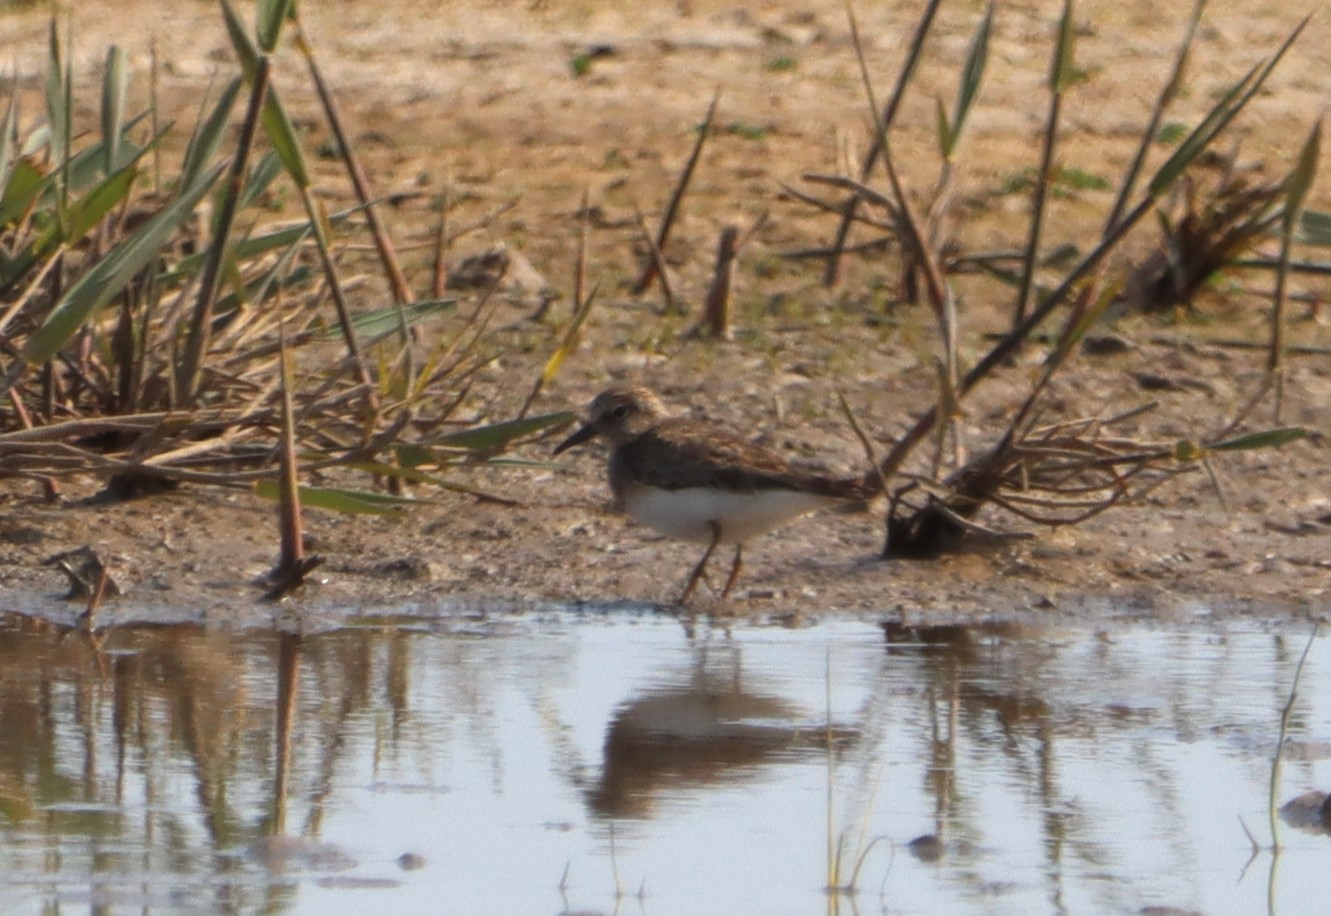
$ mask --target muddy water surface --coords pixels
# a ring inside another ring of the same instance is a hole
[[[1280,825],[1284,854],[1255,853],[1243,826],[1268,843],[1267,787],[1281,712],[1310,629],[1303,622],[1218,631],[1201,618],[1186,625],[1128,629],[926,628],[838,621],[803,627],[700,624],[690,632],[673,617],[627,609],[514,618],[370,617],[320,633],[229,632],[192,627],[126,628],[92,637],[18,615],[0,622],[0,912],[558,913],[1137,913],[1156,906],[1211,913],[1322,913],[1331,840],[1314,819]],[[1291,721],[1279,800],[1331,787],[1331,641],[1314,640]],[[829,847],[841,850],[838,883],[856,888],[829,895]]]

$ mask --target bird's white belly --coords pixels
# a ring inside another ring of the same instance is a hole
[[[738,492],[699,487],[669,490],[643,486],[624,497],[624,509],[633,519],[669,537],[681,540],[709,543],[713,536],[712,522],[721,526],[721,543],[742,543],[789,520],[835,502],[833,498],[800,491],[780,489]]]

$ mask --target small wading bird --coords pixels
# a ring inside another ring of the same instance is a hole
[[[611,387],[591,401],[587,422],[554,449],[555,454],[601,435],[610,444],[609,481],[616,506],[638,522],[674,539],[707,544],[678,602],[684,604],[696,588],[717,545],[734,544],[737,548],[721,597],[727,597],[742,569],[743,543],[794,518],[833,504],[862,504],[881,491],[876,476],[837,478],[794,464],[768,448],[752,443],[724,427],[684,418],[671,418],[653,392],[641,387]]]

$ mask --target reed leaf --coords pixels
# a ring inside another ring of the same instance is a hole
[[[75,244],[89,231],[93,228],[115,207],[127,200],[134,181],[140,172],[136,161],[111,174],[96,187],[70,204],[68,208],[66,225],[60,240],[69,244]],[[35,245],[37,257],[42,255],[54,238],[45,239],[46,244]],[[50,231],[53,236],[57,227],[53,225]],[[139,153],[147,152],[147,147]]]
[[[375,338],[399,329],[401,321],[405,320],[408,327],[425,320],[448,312],[455,306],[458,300],[454,298],[418,301],[404,306],[392,305],[357,314],[352,319],[352,328],[359,335]],[[343,337],[343,331],[340,323],[336,322],[317,333],[314,338],[329,340]]]
[[[209,115],[200,122],[186,152],[180,180],[183,186],[191,186],[202,171],[212,163],[226,134],[231,114],[243,83],[243,79],[236,77],[225,87]]]
[[[1305,210],[1299,215],[1297,240],[1302,244],[1318,247],[1331,247],[1331,213],[1314,210]]]
[[[1206,443],[1203,447],[1207,452],[1252,450],[1262,448],[1277,448],[1306,437],[1307,433],[1306,428],[1299,426],[1275,428],[1243,435],[1216,442]]]
[[[44,361],[52,357],[90,316],[127,286],[134,276],[158,256],[164,244],[186,219],[222,173],[224,166],[218,164],[142,226],[139,231],[114,249],[68,289],[52,309],[46,320],[28,340],[23,357],[28,364]]]
[[[364,490],[303,486],[295,488],[301,507],[325,509],[350,514],[394,515],[413,505],[428,504],[429,501]],[[276,501],[280,498],[280,488],[277,480],[258,480],[254,485],[254,492],[261,498]]]
[[[274,150],[288,173],[299,188],[306,189],[310,188],[311,180],[300,143],[292,123],[274,90],[270,88],[261,117],[265,132],[273,146]]]
[[[234,244],[232,248],[233,255],[239,260],[245,261],[275,250],[287,247],[301,240],[313,231],[309,223],[300,223],[248,238]],[[205,253],[195,253],[185,257],[170,267],[170,275],[174,277],[187,276],[198,270],[202,265]],[[344,223],[356,211],[348,210],[332,215],[329,220],[336,226]]]
[[[1275,68],[1307,25],[1309,19],[1305,18],[1266,61],[1252,68],[1226,92],[1191,133],[1179,145],[1172,156],[1158,169],[1148,185],[1149,196],[1155,200],[1161,199],[1193,161],[1261,89]]]
[[[1305,143],[1296,166],[1287,177],[1284,184],[1285,196],[1284,221],[1287,227],[1287,231],[1291,236],[1301,223],[1299,216],[1316,174],[1321,148],[1322,126],[1320,120],[1314,127]]]
[[[939,152],[945,160],[951,159],[956,145],[955,139],[942,99],[935,99],[935,121]]]
[[[128,74],[124,50],[115,44],[108,49],[103,78],[101,115],[102,139],[105,157],[105,174],[109,176],[116,171],[116,163],[123,134],[126,98],[128,89]]]
[[[45,101],[49,132],[48,141],[52,163],[58,170],[67,159],[69,141],[68,130],[67,88],[64,81],[65,71],[63,64],[56,19],[52,18],[49,25],[48,56],[45,78]]]
[[[447,435],[430,444],[446,448],[485,452],[496,451],[506,447],[515,440],[555,427],[569,424],[575,420],[575,415],[567,410],[555,413],[492,424]]]
[[[54,183],[54,175],[46,175],[26,156],[16,161],[0,196],[0,227],[8,226],[26,212],[36,199],[41,194]]]
[[[252,166],[247,175],[238,205],[239,210],[246,209],[252,205],[271,187],[272,183],[284,170],[281,160],[274,151],[270,150],[256,163]]]
[[[1075,51],[1075,28],[1073,0],[1066,0],[1060,21],[1055,53],[1050,75],[1050,91],[1059,94],[1065,93],[1076,82]]]
[[[303,241],[303,237],[290,245],[258,280],[248,284],[233,281],[231,285],[237,291],[219,299],[215,309],[216,315],[223,315],[239,306],[243,301],[264,302],[278,290],[296,286],[308,282],[314,274],[307,266],[292,270],[291,265]],[[227,270],[238,272],[238,260],[233,246],[227,253]]]
[[[0,226],[7,225],[19,217],[37,202],[39,198],[54,188],[58,172],[44,174],[25,157],[16,163],[11,179],[0,196]],[[66,215],[68,219],[74,219],[74,211],[80,208],[96,207],[98,201],[103,200],[108,192],[108,187],[114,187],[122,181],[124,173],[134,173],[136,162],[162,139],[163,134],[155,137],[144,147],[126,143],[121,143],[117,170],[108,176],[101,174],[99,164],[96,186],[79,201],[69,205]],[[63,238],[72,241],[82,236],[91,226],[52,226],[48,232],[48,239]],[[73,182],[75,191],[84,187],[81,165],[96,161],[97,156],[87,156],[86,152],[75,157],[76,166],[70,172],[80,180]],[[95,219],[100,219],[107,211],[102,209]],[[86,214],[78,218],[86,222]],[[38,251],[45,246],[35,245]]]
[[[1054,157],[1064,93],[1074,82],[1075,68],[1074,53],[1075,45],[1073,0],[1065,0],[1055,50],[1051,63],[1049,84],[1050,102],[1045,126],[1042,133],[1041,160],[1034,190],[1019,288],[1014,311],[1014,326],[1019,325],[1031,308],[1036,286],[1036,265],[1038,261],[1050,185],[1054,175]]]
[[[1321,121],[1319,120],[1306,140],[1298,161],[1283,183],[1285,199],[1281,221],[1280,239],[1281,243],[1274,301],[1271,313],[1271,335],[1267,363],[1268,372],[1277,372],[1283,367],[1285,350],[1284,329],[1284,314],[1288,291],[1288,283],[1293,244],[1302,209],[1316,173],[1321,147]],[[1283,389],[1277,387],[1276,413],[1278,419]]]
[[[288,173],[300,189],[307,189],[310,184],[309,172],[293,125],[278,97],[275,87],[269,87],[262,110],[261,121],[265,132]],[[220,0],[226,27],[246,81],[252,85],[257,71],[259,51],[251,41],[229,0]]]
[[[952,119],[946,130],[946,143],[941,148],[945,159],[951,160],[956,152],[956,148],[968,117],[978,96],[987,63],[994,11],[994,4],[991,0],[976,30],[962,72]],[[939,108],[940,123],[947,123],[940,103]]]
[[[294,0],[258,0],[256,11],[256,36],[260,47],[267,53],[272,53],[277,47],[282,26],[288,15]]]
[[[1182,40],[1175,56],[1173,68],[1160,92],[1147,123],[1141,134],[1136,152],[1122,179],[1118,194],[1104,225],[1105,235],[1114,227],[1124,212],[1144,165],[1152,143],[1156,137],[1165,111],[1177,96],[1183,84],[1192,48],[1205,6],[1206,0],[1194,0],[1193,8]]]
[[[453,482],[429,473],[417,470],[415,466],[404,466],[379,462],[352,462],[347,465],[348,469],[360,471],[381,477],[434,486],[446,491],[465,495],[489,502],[513,506],[518,505],[516,500]],[[426,449],[420,449],[426,458],[416,464],[436,465],[442,463]],[[415,503],[427,503],[427,500],[411,500]],[[493,466],[503,462],[491,462]]]
[[[11,83],[11,89],[3,119],[0,119],[0,189],[7,186],[11,164],[14,159],[19,103],[19,97],[16,86]]]
[[[0,225],[7,223],[23,212],[38,195],[58,191],[57,182],[65,182],[69,189],[76,191],[103,180],[106,176],[104,144],[100,141],[81,151],[73,154],[63,166],[44,171],[33,163],[41,158],[39,154],[45,149],[51,132],[44,126],[30,135],[14,164],[15,171],[24,162],[36,173],[39,186],[34,188],[31,181],[24,181],[19,192],[25,195],[22,199],[14,198],[8,187],[0,201]],[[145,112],[136,116],[124,125],[113,171],[121,168],[138,157],[142,149],[126,139],[125,135],[149,114]],[[60,198],[52,196],[50,206],[56,206]],[[166,134],[165,128],[157,136]]]

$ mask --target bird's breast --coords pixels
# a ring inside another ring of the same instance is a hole
[[[773,529],[787,521],[837,501],[830,497],[797,490],[774,488],[739,492],[709,487],[694,487],[669,490],[643,485],[620,488],[616,494],[620,506],[636,521],[674,539],[706,543],[713,539],[713,524],[721,526],[721,543],[740,543]]]

